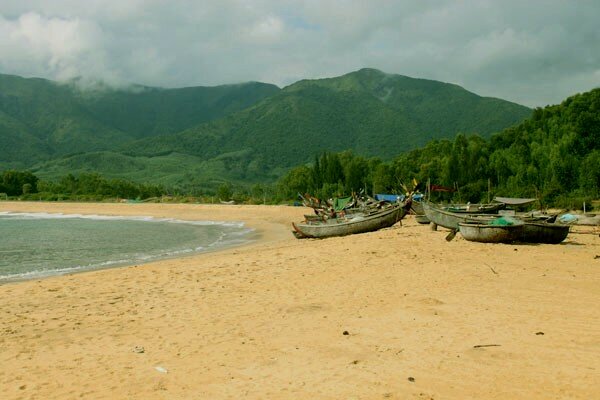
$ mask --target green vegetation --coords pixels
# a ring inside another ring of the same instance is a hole
[[[176,133],[205,122],[215,120],[251,106],[260,100],[276,93],[280,90],[277,86],[270,84],[251,82],[237,85],[224,85],[212,87],[194,87],[175,89],[164,89],[145,87],[133,87],[128,90],[94,92],[84,91],[78,93],[81,101],[96,119],[104,124],[115,128],[137,139],[146,137]]]
[[[460,133],[452,140],[445,139],[432,141],[422,148],[402,153],[391,162],[385,163],[377,159],[367,159],[347,153],[333,154],[324,154],[310,166],[300,166],[292,169],[280,180],[278,192],[289,198],[307,191],[322,197],[327,197],[359,190],[366,187],[368,192],[400,192],[401,182],[408,183],[415,179],[422,184],[429,179],[434,183],[458,188],[454,201],[475,202],[487,200],[489,183],[493,189],[492,195],[533,197],[540,198],[543,204],[574,208],[580,208],[584,201],[589,204],[600,196],[600,88],[568,98],[562,104],[535,110],[531,118],[486,140],[476,135],[468,136]]]
[[[135,86],[124,90],[116,90],[104,87],[83,90],[74,84],[60,84],[42,79],[27,79],[15,76],[0,74],[0,148],[9,150],[0,153],[0,167],[29,168],[38,162],[61,157],[69,154],[105,150],[114,150],[132,140],[162,134],[171,134],[243,109],[280,90],[274,85],[258,83],[175,89],[162,89]]]
[[[7,170],[9,171],[4,171],[0,177],[0,193],[3,194],[0,198],[7,196],[20,196],[24,194],[37,192],[37,188],[38,178],[29,171],[25,171]]]
[[[375,70],[365,69],[337,78],[319,80],[301,81],[288,87],[251,107],[218,120],[173,135],[150,138],[130,144],[124,152],[128,155],[154,157],[174,152],[195,156],[204,161],[214,160],[225,154],[231,154],[229,165],[233,165],[226,175],[229,180],[245,180],[255,176],[264,177],[280,175],[280,171],[301,163],[310,162],[315,155],[323,152],[351,150],[363,156],[378,156],[388,160],[399,153],[422,145],[435,138],[452,137],[459,131],[487,136],[522,120],[532,112],[528,108],[501,100],[480,97],[457,86],[438,82],[385,74]]]
[[[358,155],[350,151],[335,153],[324,152],[310,163],[291,168],[276,184],[214,181],[214,186],[193,185],[194,177],[189,175],[187,185],[180,181],[178,186],[134,184],[122,178],[108,180],[96,174],[81,170],[78,176],[67,175],[53,181],[40,181],[32,172],[5,171],[0,182],[0,191],[8,195],[35,198],[34,193],[45,192],[40,198],[86,199],[119,198],[147,198],[165,195],[196,196],[192,201],[213,201],[234,199],[238,202],[269,203],[295,200],[298,194],[308,192],[322,198],[342,195],[363,190],[369,193],[402,193],[402,183],[421,182],[421,189],[429,178],[432,183],[459,188],[452,200],[477,202],[487,200],[489,184],[493,190],[492,195],[534,197],[540,198],[544,204],[579,209],[584,201],[589,204],[600,196],[600,88],[569,98],[559,105],[534,110],[532,118],[492,136],[489,141],[477,135],[457,134],[453,140],[445,139],[431,141],[421,148],[402,153],[390,161]],[[114,153],[92,153],[76,156],[89,158],[80,162],[82,166],[112,165],[115,174],[120,170],[143,170],[147,164],[128,165],[129,157]],[[162,168],[166,175],[161,179],[165,182],[172,180],[168,173],[176,175],[182,165],[192,168],[198,160],[190,155],[170,154],[163,157],[163,166],[171,156],[171,168]],[[230,165],[231,159],[225,158],[222,166]],[[244,154],[235,154],[232,159],[241,158]],[[147,162],[153,162],[156,158],[148,158]]]
[[[189,196],[188,201],[232,200],[257,203],[289,201],[306,191],[323,198],[363,190],[369,193],[400,191],[402,184],[416,179],[423,186],[426,181],[459,188],[454,201],[486,201],[489,184],[494,195],[536,197],[550,205],[576,207],[600,195],[600,88],[572,97],[557,105],[531,111],[524,107],[498,99],[482,98],[455,85],[388,74],[367,68],[337,78],[301,81],[280,90],[271,85],[255,83],[211,88],[165,89],[139,88],[132,92],[103,89],[92,93],[38,79],[27,79],[0,75],[0,146],[9,150],[0,154],[0,169],[6,170],[0,182],[0,192],[9,197],[61,199],[148,198],[163,196]]]
[[[141,87],[118,90],[102,87],[84,91],[74,84],[66,85],[43,80],[0,75],[0,147],[11,150],[0,154],[0,169],[29,169],[42,179],[55,180],[65,175],[96,172],[108,178],[160,184],[186,191],[215,190],[226,181],[236,185],[276,182],[290,167],[311,161],[315,154],[348,150],[365,157],[377,156],[389,160],[397,154],[423,145],[432,139],[452,137],[458,132],[477,133],[485,137],[524,119],[531,112],[528,108],[501,100],[481,97],[451,84],[387,74],[371,69],[364,69],[337,78],[300,81],[281,90],[273,85],[252,83],[204,88],[164,89]]]
[[[116,179],[108,180],[95,173],[82,174],[77,177],[71,174],[63,177],[56,182],[40,181],[37,176],[28,171],[19,171],[9,170],[2,173],[0,181],[0,193],[4,193],[4,198],[17,198],[25,200],[67,200],[90,201],[109,199],[146,199],[166,195],[166,189],[160,186],[139,184],[124,180]]]

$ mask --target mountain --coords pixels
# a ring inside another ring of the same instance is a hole
[[[254,82],[233,85],[223,85],[212,87],[192,87],[176,89],[163,89],[147,87],[135,87],[130,90],[108,91],[98,94],[82,92],[84,103],[98,121],[138,138],[176,133],[205,122],[211,121],[248,107],[260,100],[278,92],[280,90],[276,85]]]
[[[0,162],[17,164],[28,166],[39,160],[62,154],[101,148],[113,142],[129,138],[122,133],[96,120],[77,99],[72,88],[42,79],[28,79],[7,75],[0,75],[0,148],[7,150],[0,152]]]
[[[494,195],[508,197],[534,197],[546,204],[551,204],[558,208],[582,209],[585,201],[588,205],[600,197],[600,88],[568,97],[560,104],[535,109],[531,117],[492,136],[487,140],[477,137],[456,136],[454,140],[440,140],[430,142],[422,148],[399,155],[388,170],[396,172],[394,176],[379,177],[380,181],[385,181],[388,185],[399,180],[405,182],[415,179],[419,182],[430,181],[435,184],[446,186],[458,185],[459,190],[455,195],[455,201],[485,202],[491,187]],[[448,193],[444,193],[445,200],[449,200]]]
[[[531,109],[499,99],[481,97],[455,85],[397,75],[391,75],[372,69],[364,69],[336,78],[300,81],[246,109],[207,124],[203,124],[174,135],[156,137],[135,142],[123,150],[127,155],[150,157],[163,156],[172,152],[194,156],[205,161],[214,160],[227,154],[229,165],[228,178],[246,180],[250,175],[269,176],[272,171],[311,161],[318,152],[350,149],[365,156],[377,156],[388,159],[400,153],[423,145],[431,139],[453,137],[458,132],[479,134],[486,137],[518,122],[531,114]]]
[[[75,83],[63,84],[36,78],[31,79],[0,74],[0,148],[10,150],[0,153],[0,164],[27,167],[37,162],[70,154],[113,149],[131,140],[162,134],[174,133],[243,109],[280,90],[274,85],[254,82],[236,85],[225,85],[214,87],[195,87],[176,89],[167,89],[133,86],[125,90],[116,90],[105,87],[93,90],[80,89]]]
[[[433,139],[453,137],[459,132],[480,134],[485,137],[521,121],[532,113],[527,107],[499,99],[482,97],[453,84],[384,73],[373,69],[364,69],[338,77],[300,81],[282,89],[267,84],[253,83],[205,88],[163,89],[140,87],[118,91],[113,90],[81,91],[74,86],[0,75],[0,145],[12,143],[10,155],[0,155],[0,162],[33,166],[37,176],[51,178],[70,173],[95,171],[107,176],[186,186],[214,185],[225,180],[243,183],[275,180],[292,166],[312,161],[319,152],[351,150],[357,154],[390,159],[397,154],[423,145]]]

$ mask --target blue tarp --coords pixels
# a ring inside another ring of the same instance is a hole
[[[563,214],[558,218],[560,222],[565,223],[569,223],[574,222],[578,220],[578,218],[576,215],[568,214]]]
[[[405,195],[385,194],[375,194],[375,199],[379,201],[386,201],[391,202],[404,201],[404,200],[406,196]],[[417,201],[421,201],[424,196],[420,193],[416,193],[412,195],[413,200]]]
[[[404,197],[403,195],[383,194],[375,194],[375,199],[379,201],[383,201],[394,202],[401,201],[405,198]]]

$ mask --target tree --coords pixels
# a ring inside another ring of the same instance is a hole
[[[2,191],[6,193],[9,196],[20,196],[23,192],[24,185],[28,184],[27,189],[31,193],[37,192],[37,185],[38,179],[35,175],[28,171],[24,171],[8,170],[3,173],[1,181]]]
[[[290,170],[283,178],[282,177],[277,185],[278,198],[283,199],[296,199],[299,193],[302,194],[309,192],[315,193],[318,188],[314,187],[314,170],[306,166],[300,166]]]
[[[586,156],[586,158],[582,161],[581,166],[579,180],[579,185],[582,190],[592,196],[596,197],[600,195],[600,150],[595,150]]]
[[[345,187],[347,193],[358,192],[368,186],[369,176],[368,164],[364,158],[360,157],[353,157],[348,163],[345,167]]]
[[[232,188],[230,183],[223,183],[218,187],[217,192],[217,196],[220,200],[225,201],[229,201],[232,197]]]

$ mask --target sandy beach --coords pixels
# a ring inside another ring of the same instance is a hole
[[[459,236],[447,243],[444,230],[435,232],[407,217],[402,223],[377,232],[323,240],[295,240],[290,231],[290,222],[300,220],[307,209],[298,207],[177,204],[104,204],[0,202],[0,211],[49,212],[167,217],[189,220],[243,221],[262,235],[253,245],[152,263],[0,285],[0,398],[8,399],[406,399],[600,399],[600,239],[590,226],[573,233],[560,245],[498,245],[467,242]]]

